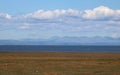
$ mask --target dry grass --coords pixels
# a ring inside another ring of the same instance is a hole
[[[43,52],[41,53],[0,53],[0,75],[120,75],[120,54],[118,53],[57,53],[51,52],[53,53],[48,52],[44,53]]]

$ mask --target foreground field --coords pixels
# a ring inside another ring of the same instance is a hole
[[[53,53],[55,52],[51,53],[47,52],[45,53],[41,52],[43,53],[9,53],[1,52],[0,55],[0,75],[120,75],[120,54],[118,53]]]

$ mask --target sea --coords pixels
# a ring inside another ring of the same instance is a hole
[[[59,45],[0,45],[0,52],[109,52],[116,53],[120,53],[120,46],[67,46],[61,45],[63,46]]]

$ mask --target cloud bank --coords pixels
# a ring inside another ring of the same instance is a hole
[[[113,10],[109,8],[104,6],[100,6],[100,7],[95,8],[91,10],[89,10],[81,11],[72,9],[64,10],[59,10],[59,9],[51,11],[39,10],[33,13],[31,13],[23,16],[26,18],[42,19],[52,19],[57,18],[72,17],[77,17],[83,19],[87,19],[91,20],[95,19],[93,20],[100,19],[104,19],[115,20],[119,20],[120,18],[120,10]]]
[[[32,33],[34,33],[34,36],[35,34],[37,38],[51,37],[58,36],[62,37],[65,36],[79,36],[77,37],[84,36],[91,36],[89,37],[96,36],[108,36],[116,38],[120,37],[120,10],[114,10],[108,7],[104,6],[100,6],[93,9],[90,9],[82,11],[73,9],[61,10],[58,9],[54,10],[39,10],[32,13],[30,13],[18,16],[11,15],[4,13],[0,13],[0,26],[1,30],[0,34],[4,34],[2,32],[7,33],[7,32],[11,31],[12,34],[12,31],[16,31],[18,32],[13,32],[14,36],[18,36],[15,34],[21,34],[28,35],[25,37],[34,37]]]

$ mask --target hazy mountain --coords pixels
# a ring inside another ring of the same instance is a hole
[[[44,40],[46,39],[42,40],[44,39],[31,39],[17,40],[0,40],[0,45],[120,45],[120,38],[105,37],[61,37],[63,38],[58,37],[54,37],[52,38]]]

